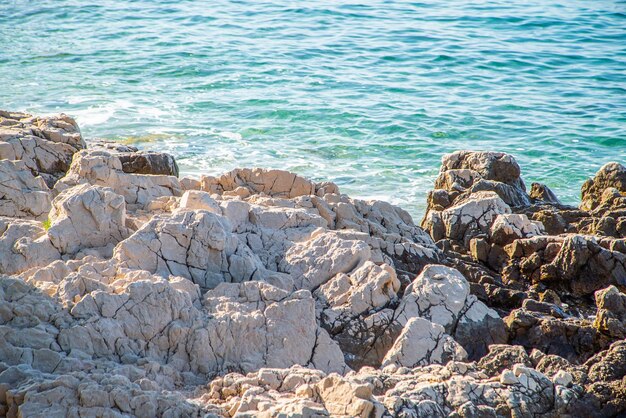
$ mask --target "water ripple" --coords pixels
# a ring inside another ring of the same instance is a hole
[[[546,182],[565,202],[576,203],[582,182],[608,160],[626,161],[626,15],[623,1],[586,2],[579,0],[384,1],[302,2],[200,0],[111,0],[104,6],[84,4],[81,0],[0,1],[0,107],[42,113],[63,111],[76,116],[86,136],[119,139],[178,154],[182,171],[191,174],[223,172],[237,166],[260,166],[290,169],[317,179],[334,179],[348,193],[366,198],[384,198],[403,205],[418,217],[424,207],[426,191],[432,187],[442,153],[464,148],[510,151],[520,160],[526,180]]]

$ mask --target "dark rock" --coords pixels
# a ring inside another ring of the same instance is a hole
[[[528,349],[536,348],[547,354],[554,354],[563,357],[574,364],[583,362],[596,353],[608,347],[613,340],[601,334],[593,327],[590,321],[572,318],[558,319],[551,316],[523,309],[515,309],[504,320],[509,332],[509,343],[522,345]]]
[[[622,288],[626,287],[626,254],[602,248],[593,238],[577,235],[566,237],[557,255],[550,263],[541,266],[541,282],[558,282],[566,285],[574,295],[592,295],[595,291],[611,285],[616,285]]]
[[[523,347],[518,345],[503,345],[495,344],[489,347],[489,351],[478,363],[478,368],[482,370],[489,376],[496,376],[506,369],[510,369],[516,364],[523,364],[529,367],[532,367],[532,363],[530,358]]]
[[[105,140],[100,139],[90,142],[89,149],[101,149],[116,155],[121,160],[123,171],[127,173],[155,175],[170,175],[178,177],[179,171],[176,161],[172,155],[166,153],[151,151],[140,151],[135,147]]]
[[[532,199],[541,201],[555,205],[561,205],[561,203],[557,197],[551,189],[547,186],[543,184],[535,182],[531,184],[531,189],[529,194]]]
[[[618,341],[611,345],[608,350],[601,352],[589,359],[584,365],[588,368],[587,379],[582,396],[572,402],[568,409],[574,416],[589,417],[626,417],[626,341]]]
[[[478,261],[485,262],[488,260],[490,251],[490,246],[486,239],[482,238],[473,238],[470,242],[470,251],[474,259]]]
[[[526,299],[522,305],[522,308],[530,311],[547,314],[556,318],[563,318],[566,316],[562,309],[558,306],[554,304],[544,302],[540,302],[532,299]]]
[[[625,198],[624,202],[626,202],[626,167],[616,162],[612,162],[604,165],[596,174],[593,179],[586,180],[581,189],[581,199],[582,197],[581,209],[591,211],[598,208],[604,200],[613,196],[618,198],[621,196]],[[603,196],[608,189],[615,189],[608,192],[612,196]]]
[[[122,163],[123,171],[127,173],[160,175],[170,175],[178,177],[179,174],[179,170],[174,157],[166,153],[147,151],[142,151],[135,153],[124,153],[119,155],[120,160]]]

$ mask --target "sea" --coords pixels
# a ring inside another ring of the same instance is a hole
[[[578,204],[581,184],[608,161],[626,162],[626,0],[455,0],[393,1],[131,0],[0,0],[0,108],[37,114],[66,113],[77,119],[85,139],[104,138],[175,155],[183,175],[220,174],[237,167],[263,167],[289,170],[316,180],[331,180],[352,197],[387,200],[408,210],[415,218],[423,214],[427,195],[437,175],[442,155],[461,149],[511,152],[521,165],[524,181],[548,184],[564,203]]]

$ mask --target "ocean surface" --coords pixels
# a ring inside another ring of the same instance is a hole
[[[43,114],[64,112],[76,117],[86,138],[102,137],[175,154],[184,175],[218,174],[236,167],[255,166],[286,169],[320,180],[335,180],[345,192],[357,197],[385,199],[402,206],[419,218],[438,171],[441,155],[458,149],[495,150],[512,153],[520,163],[527,186],[534,180],[549,185],[564,202],[577,203],[582,182],[608,161],[626,162],[626,1],[607,0],[517,0],[333,1],[113,0],[94,2],[71,0],[0,0],[0,108]]]

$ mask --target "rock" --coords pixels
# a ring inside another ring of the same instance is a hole
[[[182,196],[180,202],[180,207],[186,209],[194,210],[199,209],[206,210],[213,213],[220,215],[222,214],[221,208],[217,202],[211,197],[209,193],[193,190],[186,190]]]
[[[532,299],[527,299],[522,303],[522,308],[529,311],[546,314],[551,316],[555,318],[563,318],[566,316],[563,311],[560,307],[554,304],[543,302],[536,301]]]
[[[444,266],[429,265],[422,272],[407,288],[404,296],[396,312],[396,317],[402,325],[406,324],[411,317],[422,317],[443,326],[448,332],[454,328],[469,296],[469,284],[458,271]]]
[[[560,201],[551,189],[547,186],[543,184],[539,183],[531,183],[531,189],[529,195],[532,199],[537,200],[543,201],[543,202],[558,206],[562,204]]]
[[[323,305],[322,320],[332,331],[346,326],[347,322],[364,313],[368,313],[374,310],[385,306],[395,299],[400,288],[400,283],[393,268],[388,265],[378,266],[368,260],[360,267],[349,274],[340,273],[324,284],[314,293],[319,303]]]
[[[180,179],[180,183],[183,190],[200,190],[201,188],[201,181],[197,179],[189,177],[184,177]]]
[[[40,222],[12,218],[0,217],[0,267],[0,274],[12,275],[21,273],[29,269],[46,265],[60,258],[60,252],[52,245],[44,229]]]
[[[319,382],[315,385],[318,395],[326,410],[333,416],[341,416],[360,417],[365,418],[370,417],[374,409],[374,404],[372,401],[372,389],[369,385],[365,384],[360,385],[346,380],[336,375],[330,375]]]
[[[59,192],[76,185],[86,183],[111,188],[114,192],[123,196],[127,204],[146,205],[154,199],[163,196],[180,196],[183,192],[176,177],[159,175],[128,174],[123,171],[122,163],[116,155],[103,151],[90,151],[84,150],[75,154],[68,172],[54,187]]]
[[[478,367],[490,376],[495,376],[511,368],[516,364],[523,364],[527,366],[532,366],[531,360],[522,346],[516,346],[500,344],[495,344],[491,346],[490,345],[488,354],[478,362]]]
[[[354,199],[340,193],[334,183],[317,183],[282,170],[238,169],[222,176],[177,180],[175,164],[166,154],[144,153],[123,144],[92,143],[86,151],[76,127],[68,120],[31,118],[26,115],[0,112],[0,157],[0,174],[19,183],[20,193],[9,187],[7,202],[24,204],[0,217],[0,275],[0,296],[0,416],[370,416],[504,417],[619,416],[626,412],[623,369],[626,299],[623,293],[626,217],[618,168],[602,170],[583,190],[591,210],[562,206],[547,187],[534,184],[528,196],[515,159],[502,153],[459,152],[446,157],[429,199],[425,224],[432,237],[403,210],[385,202]],[[34,214],[26,195],[47,196],[48,207]],[[43,157],[23,151],[35,143],[54,151]],[[47,190],[42,178],[55,187]]]
[[[545,231],[542,222],[530,221],[525,214],[503,214],[497,216],[490,228],[490,237],[492,242],[498,245],[503,246],[511,243],[516,239],[527,238],[535,236],[545,235]]]
[[[614,286],[610,286],[605,289],[600,290],[595,292],[596,305],[598,309],[593,326],[599,331],[615,339],[622,339],[626,337],[626,294],[622,293]]]
[[[626,412],[626,387],[623,382],[626,375],[626,342],[619,341],[612,344],[610,348],[597,354],[584,364],[588,369],[588,378],[585,384],[584,392],[580,398],[576,399],[569,405],[568,412],[582,414],[591,417],[620,416]]]
[[[324,183],[316,184],[308,180],[289,172],[280,170],[246,169],[237,169],[217,178],[215,177],[203,176],[201,180],[201,186],[202,190],[212,193],[224,194],[235,192],[238,188],[247,189],[249,194],[254,194],[263,193],[270,196],[290,198],[306,195],[322,195],[328,193],[338,193],[338,187],[331,183]]]
[[[561,370],[561,371],[557,372],[553,379],[554,383],[559,385],[566,386],[570,386],[573,380],[572,374],[567,372]]]
[[[469,293],[470,287],[467,281],[457,270],[443,266],[429,265],[422,272],[406,289],[405,294],[396,310],[395,319],[400,325],[405,325],[410,318],[421,317],[443,326],[446,332],[454,335],[456,340],[462,344],[472,358],[478,358],[487,352],[487,347],[491,344],[503,343],[507,339],[504,324],[497,313],[487,307],[474,296]]]
[[[128,154],[120,154],[119,158],[122,163],[122,168],[125,173],[147,174],[154,175],[162,175],[178,177],[179,171],[175,159],[170,154],[151,151],[144,151]]]
[[[501,375],[500,378],[500,382],[504,385],[513,385],[519,383],[519,380],[511,370],[504,370]]]
[[[443,211],[439,214],[433,213],[426,220],[424,226],[427,231],[432,235],[435,240],[443,238],[448,238],[463,243],[467,248],[471,239],[480,235],[488,234],[492,224],[498,215],[510,213],[510,208],[498,195],[492,192],[478,192],[469,196],[467,200],[459,203]]]
[[[368,260],[359,268],[348,274],[340,273],[321,286],[314,293],[317,300],[321,323],[338,342],[346,358],[346,362],[352,367],[359,368],[365,365],[380,364],[384,355],[400,332],[401,326],[395,325],[389,327],[387,323],[390,319],[392,311],[386,307],[395,302],[401,285],[394,271],[389,265],[378,266]]]
[[[530,311],[523,309],[516,309],[503,319],[508,329],[510,343],[522,345],[527,348],[535,348],[547,354],[554,354],[562,357],[574,363],[584,362],[595,353],[609,347],[610,339],[597,332],[591,321],[572,318],[555,318],[549,315]]]
[[[282,262],[279,267],[280,271],[288,273],[294,278],[296,288],[301,289],[313,290],[323,284],[338,273],[347,273],[357,268],[370,258],[370,249],[363,241],[341,239],[337,234],[323,233],[314,234],[310,240],[303,242],[297,243],[288,249]]]
[[[172,216],[157,215],[127,239],[116,246],[114,252],[114,259],[124,268],[146,270],[164,277],[175,275],[190,279],[204,289],[213,288],[223,282],[241,282],[254,279],[261,280],[267,276],[265,269],[257,257],[231,233],[231,227],[226,219],[204,210],[178,212]]]
[[[219,342],[220,351],[213,353],[221,370],[236,368],[249,372],[264,367],[288,367],[294,364],[306,365],[318,349],[332,349],[321,345],[316,345],[317,335],[317,325],[315,319],[314,302],[309,292],[301,291],[291,294],[267,284],[256,282],[238,284],[223,284],[206,294],[205,301],[208,311],[220,322],[214,331],[209,328],[209,340]],[[339,364],[345,368],[340,353],[338,358],[332,358],[330,364],[332,370]]]
[[[477,172],[483,179],[501,182],[525,190],[524,184],[520,177],[521,170],[513,157],[505,153],[487,152],[458,151],[442,157],[442,165],[441,172],[454,169],[467,169]]]
[[[41,176],[49,187],[53,187],[54,183],[65,174],[69,167],[74,153],[86,147],[75,120],[64,114],[43,118],[21,113],[12,113],[0,110],[0,160],[21,160],[24,166],[28,168],[34,176]]]
[[[124,239],[130,234],[125,225],[126,219],[125,201],[121,195],[116,194],[110,189],[84,184],[66,190],[58,195],[53,202],[53,207],[49,217],[51,225],[47,233],[53,245],[63,254],[72,254],[86,247],[104,247],[108,245],[115,244]]]
[[[42,177],[34,177],[27,168],[23,161],[18,161],[0,160],[0,216],[8,216],[16,218],[28,218],[42,220],[46,218],[51,206],[51,194]]]
[[[613,189],[617,190],[619,194],[623,196],[626,192],[626,167],[618,163],[613,162],[603,165],[593,178],[588,180],[583,185],[581,191],[582,198],[581,209],[591,211],[597,209],[603,199],[603,195],[607,189]]]
[[[508,337],[504,322],[500,317],[496,311],[488,307],[477,299],[474,295],[470,295],[466,302],[466,308],[459,319],[453,336],[455,340],[463,346],[467,352],[469,360],[477,360],[483,357],[487,353],[490,346],[494,344],[499,344],[507,342]]]
[[[411,318],[407,322],[402,332],[383,360],[382,368],[392,364],[405,367],[413,368],[418,366],[422,366],[434,363],[440,364],[444,364],[451,360],[460,361],[464,360],[468,354],[465,351],[453,338],[446,334],[442,326],[422,318]]]
[[[609,287],[595,292],[595,297],[596,305],[599,310],[605,310],[609,311],[619,319],[623,321],[626,320],[626,294],[622,293],[614,286],[609,286]]]
[[[173,176],[178,177],[179,171],[177,164],[173,156],[167,153],[152,151],[139,151],[136,147],[128,146],[109,141],[101,140],[91,141],[89,148],[93,150],[104,150],[113,154],[118,157],[122,164],[122,170],[126,173]]]
[[[626,254],[620,252],[607,250],[601,247],[594,238],[575,235],[565,238],[559,251],[551,262],[541,266],[541,280],[547,282],[560,282],[566,284],[575,295],[589,295],[596,291],[609,285],[617,285],[626,288]]]
[[[520,176],[520,170],[519,166],[513,157],[507,154],[501,153],[459,151],[443,157],[440,172],[435,182],[435,189],[429,194],[427,210],[421,226],[430,229],[431,235],[437,241],[441,236],[440,227],[435,229],[434,235],[432,225],[437,225],[440,221],[442,211],[470,200],[471,194],[490,192],[496,194],[507,206],[516,207],[524,207],[530,205],[531,201],[526,192],[525,186]]]

